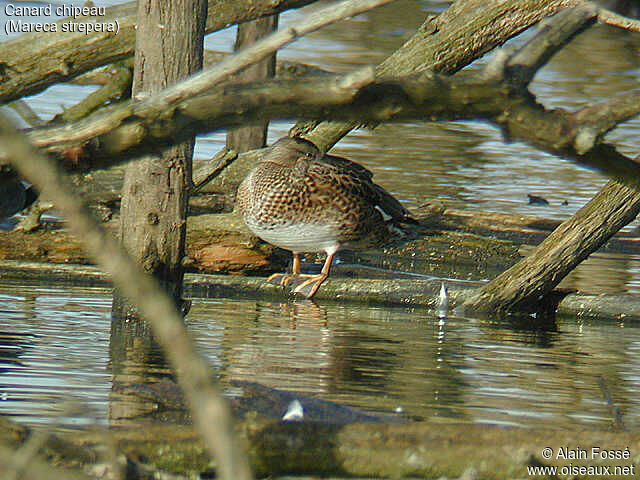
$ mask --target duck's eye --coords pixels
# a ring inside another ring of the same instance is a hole
[[[305,157],[310,159],[314,157],[313,153],[311,152],[307,152],[305,155]]]

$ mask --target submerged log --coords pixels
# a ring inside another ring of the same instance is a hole
[[[392,279],[350,278],[330,277],[314,298],[317,302],[335,301],[386,306],[394,305],[424,307],[427,312],[438,313],[438,296],[442,282],[441,278],[423,279],[414,276],[410,278]],[[279,286],[266,283],[266,277],[252,277],[188,273],[185,277],[185,294],[189,297],[265,299],[276,301],[292,301],[288,291]],[[51,282],[58,286],[72,285],[111,286],[110,278],[96,267],[88,265],[58,264],[4,260],[0,260],[0,280],[28,282]],[[637,296],[628,294],[614,295],[558,292],[557,314],[596,319],[632,322],[640,321],[640,300]],[[471,296],[474,289],[483,286],[481,281],[444,280],[450,295],[448,316],[456,316],[460,305]]]
[[[331,425],[315,422],[277,422],[251,418],[237,424],[237,430],[247,450],[256,476],[291,475],[331,475],[376,478],[458,478],[464,475],[487,479],[527,478],[530,466],[556,466],[559,472],[551,477],[540,474],[539,478],[575,478],[574,474],[564,467],[578,463],[566,455],[578,452],[580,466],[592,469],[589,478],[606,478],[616,472],[620,475],[633,476],[640,444],[640,434],[626,431],[617,432],[581,429],[575,430],[505,428],[493,426],[418,422],[407,424],[382,424],[378,423]],[[143,478],[139,472],[161,471],[185,475],[211,474],[215,467],[201,441],[191,427],[167,425],[105,431],[77,432],[48,438],[44,448],[59,459],[58,465],[81,465],[88,470],[94,465],[97,451],[113,447],[126,455],[127,478]],[[29,430],[2,420],[0,424],[0,436],[7,438],[7,432],[22,431],[22,439],[14,438],[9,441],[15,450],[29,434]],[[592,447],[615,452],[612,456],[593,455]],[[547,458],[545,447],[552,449],[551,458]],[[70,454],[78,451],[77,459]],[[589,438],[589,446],[583,443]]]

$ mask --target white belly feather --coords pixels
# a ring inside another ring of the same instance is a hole
[[[336,235],[336,228],[330,225],[324,225],[304,223],[298,223],[267,228],[258,225],[252,222],[248,222],[247,225],[255,234],[263,240],[278,247],[297,253],[308,252],[336,252],[340,246]]]

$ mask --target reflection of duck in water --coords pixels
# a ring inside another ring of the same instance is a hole
[[[293,272],[289,275],[278,274],[270,276],[269,281],[277,279],[284,285],[300,277],[304,278],[293,290],[311,299],[328,276],[334,255],[342,248],[365,248],[383,245],[401,231],[396,226],[401,223],[416,223],[409,213],[394,197],[372,181],[372,173],[358,164],[343,158],[323,154],[310,142],[300,138],[281,138],[269,148],[262,159],[243,181],[238,190],[236,205],[248,227],[259,237],[269,243],[293,252]],[[328,255],[319,275],[301,275],[299,253],[323,251]]]
[[[20,179],[13,173],[4,171],[0,169],[0,221],[12,216],[28,207],[37,199],[38,195],[33,186],[27,182]]]

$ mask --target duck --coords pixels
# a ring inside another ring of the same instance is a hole
[[[286,286],[294,283],[293,293],[311,299],[329,276],[332,263],[337,252],[343,249],[358,250],[383,246],[394,238],[406,234],[400,225],[417,223],[408,210],[386,190],[372,181],[373,173],[361,165],[348,159],[324,153],[308,140],[300,137],[283,137],[272,144],[240,184],[236,196],[236,209],[249,229],[263,241],[292,252],[293,258],[291,273],[275,273],[266,280]],[[326,258],[319,274],[303,275],[300,268],[300,254],[326,252]]]

